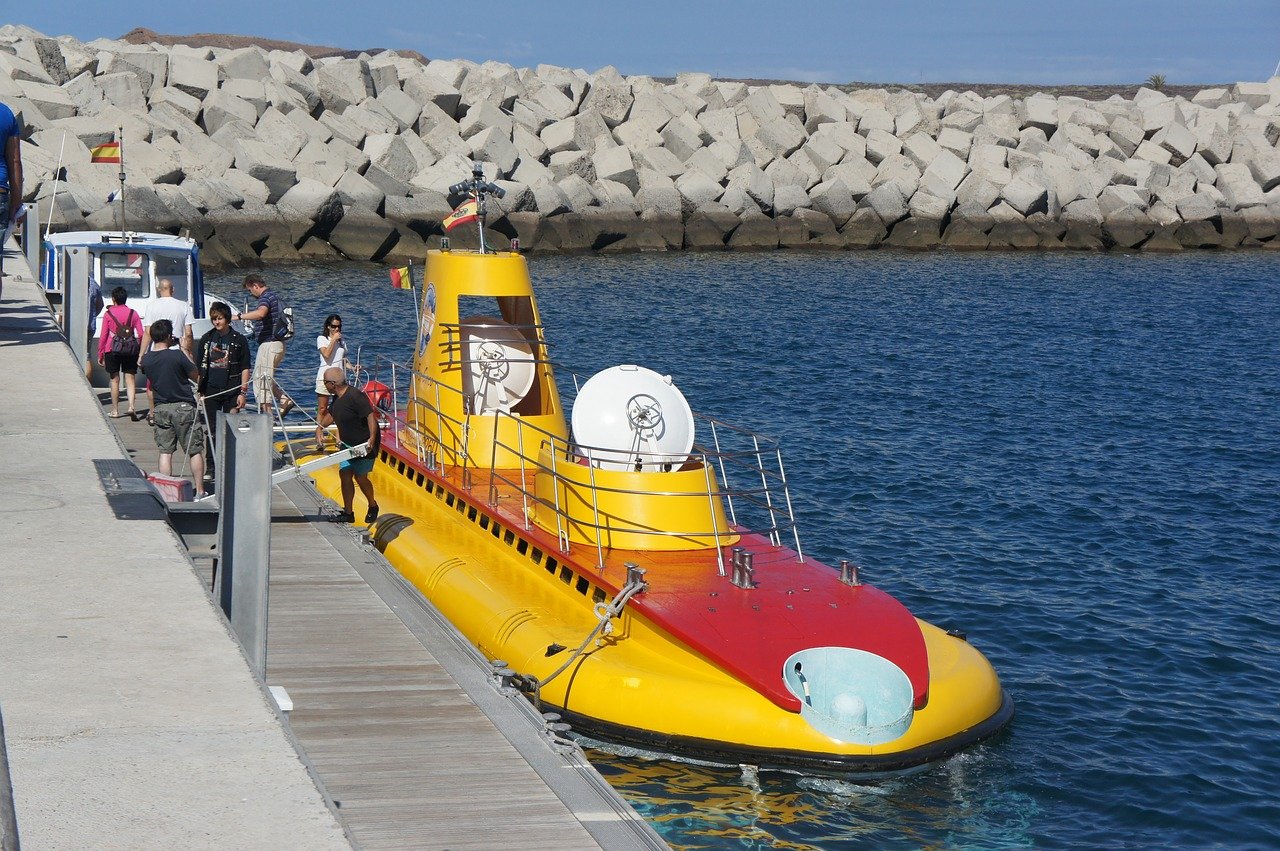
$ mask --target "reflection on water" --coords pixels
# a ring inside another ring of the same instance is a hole
[[[1034,844],[1028,831],[1037,809],[1033,800],[1000,782],[1005,768],[991,746],[981,746],[929,770],[900,777],[872,781],[803,776],[745,766],[730,768],[687,763],[596,743],[585,748],[593,764],[674,847],[682,848],[758,847],[804,849],[887,846],[1021,848]]]

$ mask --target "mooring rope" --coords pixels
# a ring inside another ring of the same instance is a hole
[[[627,602],[635,595],[646,589],[647,585],[642,578],[636,577],[629,581],[611,603],[597,603],[594,608],[597,623],[581,644],[565,661],[561,666],[545,678],[530,677],[526,680],[532,684],[534,705],[541,708],[540,696],[541,688],[555,679],[572,665],[574,661],[584,654],[588,646],[599,637],[602,632],[605,636],[613,633],[612,620],[620,615]]]

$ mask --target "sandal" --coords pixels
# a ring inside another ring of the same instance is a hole
[[[115,419],[119,419],[122,415],[117,411],[108,413],[109,418]]]
[[[297,404],[290,398],[286,398],[280,406],[280,417],[282,418],[288,414]]]
[[[150,412],[146,416],[146,420],[148,425],[154,427],[156,424],[154,414]]]

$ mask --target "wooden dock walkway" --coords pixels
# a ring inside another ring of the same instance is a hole
[[[527,700],[502,693],[490,680],[477,653],[348,525],[327,523],[319,497],[307,484],[295,482],[273,489],[267,683],[285,687],[295,706],[287,721],[303,754],[357,846],[368,848],[489,848],[511,844],[527,848],[652,848],[666,845],[572,748],[555,747]],[[130,458],[145,471],[155,470],[156,452],[146,421],[110,420]]]

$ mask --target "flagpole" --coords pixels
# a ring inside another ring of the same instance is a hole
[[[54,211],[56,206],[56,197],[58,192],[61,168],[62,166],[67,131],[64,130],[61,142],[57,166],[55,170],[55,184],[51,199],[44,237],[47,239],[50,233]]]
[[[118,128],[120,167],[119,176],[120,188],[121,230],[122,240],[127,229],[126,205],[125,192],[125,178],[126,180],[123,137],[123,128],[122,126]]]
[[[414,280],[412,272],[413,266],[412,259],[410,259],[407,267],[409,271],[408,281],[412,296],[412,302],[415,307],[416,315],[417,337],[419,338],[416,344],[420,344],[422,317],[422,311],[417,299],[416,289],[413,282]],[[415,344],[415,357],[417,350]]]
[[[417,316],[416,323],[416,337],[412,356],[408,362],[410,375],[406,413],[406,424],[408,421],[408,412],[415,411],[417,382],[415,378],[417,367],[417,360],[423,344],[423,306],[418,300],[416,289],[413,284],[412,269],[412,259],[409,263],[410,273],[409,277],[411,293]],[[424,299],[426,283],[424,274]],[[397,391],[393,387],[393,393]]]

